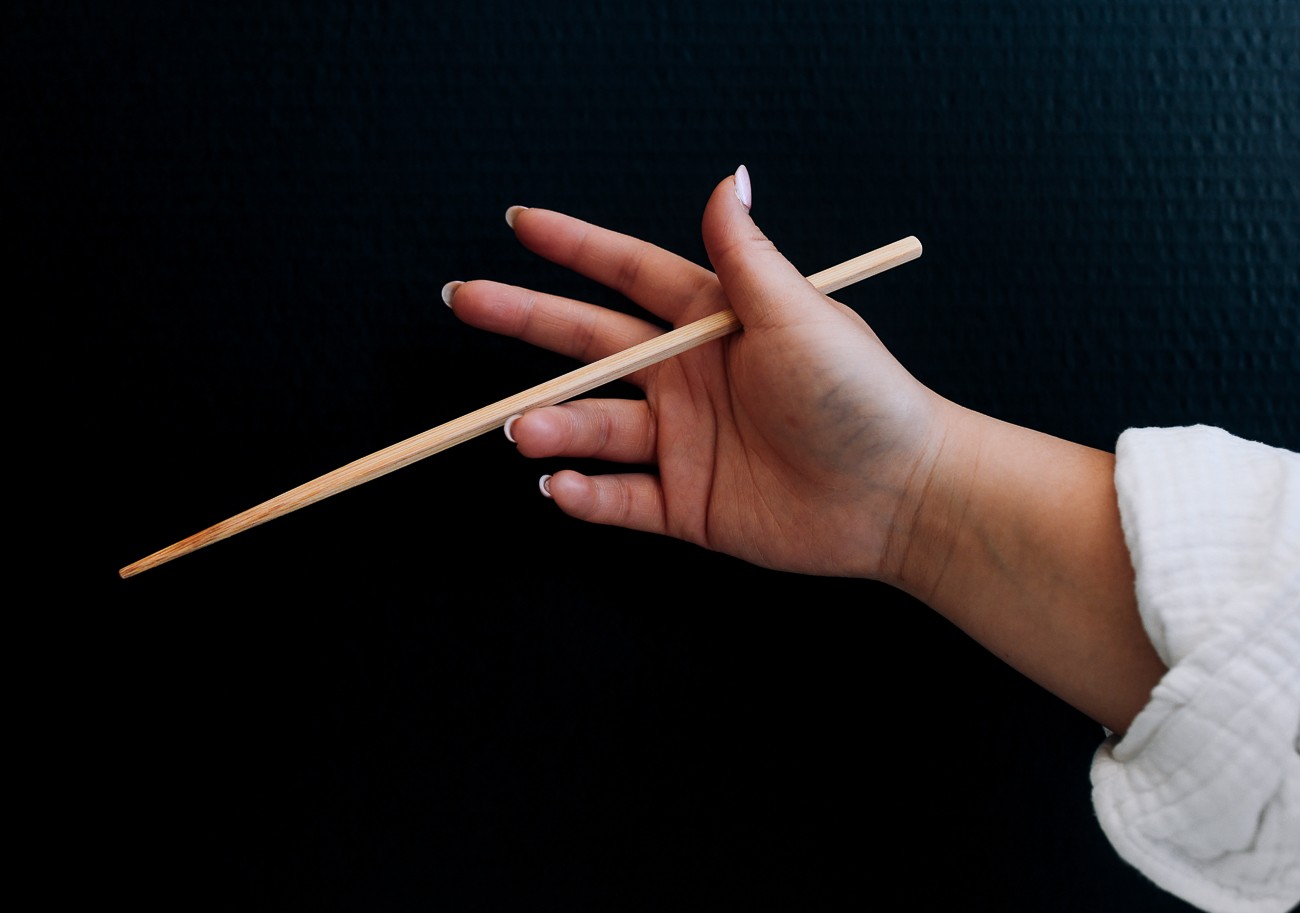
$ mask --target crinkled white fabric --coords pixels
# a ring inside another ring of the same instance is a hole
[[[1108,738],[1095,754],[1092,767],[1093,800],[1099,822],[1120,856],[1165,890],[1211,913],[1288,913],[1300,905],[1300,454],[1237,438],[1216,427],[1127,429],[1117,441],[1115,477],[1125,536],[1134,562],[1139,606],[1145,628],[1169,670],[1122,739]]]

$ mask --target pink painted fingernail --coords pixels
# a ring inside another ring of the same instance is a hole
[[[539,479],[539,490],[544,497],[551,499],[552,497],[549,486],[552,475],[548,474],[544,474]]]
[[[445,284],[441,291],[441,297],[447,307],[451,308],[453,299],[456,289],[465,283],[459,281],[452,281]]]
[[[508,208],[505,213],[505,220],[510,228],[514,229],[515,219],[519,212],[524,211],[527,207],[519,205],[513,205]]]
[[[752,186],[749,174],[747,168],[742,164],[737,170],[735,174],[735,188],[736,196],[748,212],[752,207]]]
[[[515,421],[522,417],[520,414],[516,414],[509,417],[504,424],[504,434],[511,443],[517,443],[512,433],[512,427]]]

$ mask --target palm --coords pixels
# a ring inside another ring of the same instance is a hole
[[[850,338],[859,357],[864,339],[883,356],[885,352],[860,318],[841,310],[827,310],[825,320],[795,329],[740,334],[658,365],[642,381],[655,429],[658,482],[662,489],[665,533],[766,566],[816,573],[881,551],[883,532],[844,507],[883,488],[898,489],[879,468],[897,433],[888,420],[872,419],[872,407],[860,394],[882,384],[868,384],[860,361],[838,369],[824,357]],[[809,401],[822,404],[819,409],[807,409]]]

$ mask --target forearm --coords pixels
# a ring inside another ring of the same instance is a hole
[[[1132,567],[1121,527],[1113,479],[1114,455],[1009,424],[950,405],[949,433],[920,494],[900,517],[898,526],[908,545],[897,554],[889,582],[918,597],[1016,669],[1110,729],[1123,733],[1165,670],[1143,628],[1137,608]]]

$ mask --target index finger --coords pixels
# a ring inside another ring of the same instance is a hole
[[[550,261],[583,275],[625,296],[649,312],[676,326],[727,307],[715,274],[708,269],[647,242],[551,210],[513,207],[508,214],[515,233],[525,247]]]

